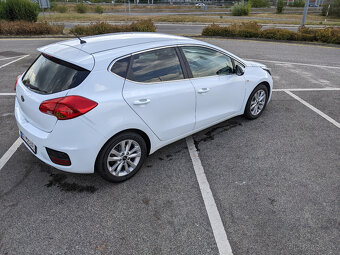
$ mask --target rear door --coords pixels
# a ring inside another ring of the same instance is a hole
[[[195,88],[197,101],[196,112],[196,124],[195,129],[205,127],[211,124],[227,118],[239,113],[243,104],[245,93],[245,80],[243,76],[239,76],[234,73],[233,63],[232,59],[228,56],[212,49],[200,46],[183,46],[181,48],[190,68],[193,77],[191,80]]]
[[[66,96],[68,92],[68,90],[77,86],[85,79],[90,72],[87,70],[64,61],[50,56],[42,54],[36,60],[20,79],[18,81],[16,92],[16,96],[22,113],[25,119],[31,124],[41,130],[47,132],[51,132],[57,121],[57,117],[40,112],[39,107],[43,101]]]
[[[194,88],[190,81],[186,78],[175,47],[156,49],[132,55],[127,78],[124,85],[123,94],[124,98],[130,106],[143,120],[161,140],[168,140],[187,133],[193,130],[195,123],[195,93]]]

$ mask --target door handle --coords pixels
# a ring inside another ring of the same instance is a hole
[[[211,90],[208,88],[202,88],[198,90],[198,93],[201,94],[209,92]]]
[[[149,99],[139,99],[141,100],[134,101],[133,104],[136,105],[141,105],[150,103],[151,100]]]

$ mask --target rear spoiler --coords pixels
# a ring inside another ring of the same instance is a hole
[[[41,47],[37,49],[40,52],[46,54],[73,64],[81,67],[87,70],[91,71],[94,67],[95,62],[93,56],[83,51],[73,47],[65,45],[61,43],[56,43]]]

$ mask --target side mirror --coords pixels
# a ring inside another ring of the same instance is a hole
[[[239,76],[242,76],[244,73],[243,69],[238,65],[236,65],[235,70],[235,74]]]

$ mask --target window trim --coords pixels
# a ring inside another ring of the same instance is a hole
[[[184,80],[189,79],[199,79],[209,77],[221,76],[222,75],[217,75],[200,77],[194,78],[187,60],[183,52],[182,47],[191,46],[207,48],[218,52],[231,58],[233,64],[234,66],[234,61],[240,62],[246,69],[246,65],[247,66],[244,62],[239,59],[237,59],[227,53],[213,47],[207,45],[201,44],[190,43],[186,44],[182,43],[176,44],[163,46],[159,46],[138,51],[126,54],[120,57],[113,59],[109,66],[107,70],[114,75],[122,79],[138,84],[148,85],[151,84],[158,84],[168,82],[172,82]],[[150,82],[147,83],[134,81],[127,78],[130,71],[132,60],[134,55],[146,52],[165,48],[175,48],[175,50],[179,59],[181,66],[184,78],[175,80],[168,81]],[[130,62],[128,66],[128,70],[125,78],[122,77],[112,72],[111,69],[115,62],[121,59],[130,56]],[[181,65],[184,64],[184,66]]]

